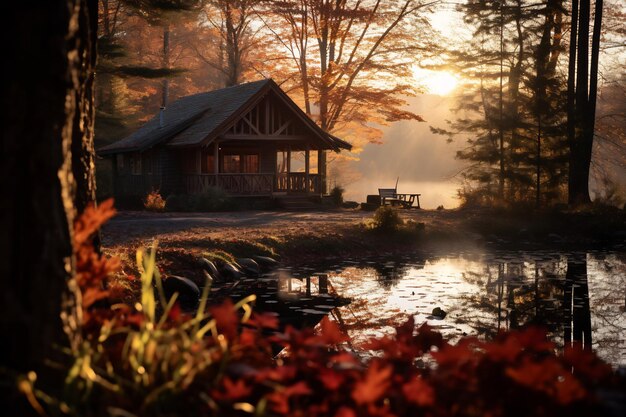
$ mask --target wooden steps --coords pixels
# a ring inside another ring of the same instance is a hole
[[[303,195],[281,195],[274,197],[277,202],[279,207],[289,211],[296,211],[319,210],[321,207],[321,205],[312,201],[309,196]]]

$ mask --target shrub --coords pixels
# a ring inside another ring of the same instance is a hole
[[[172,194],[167,197],[166,204],[166,211],[190,211],[190,196],[186,195],[176,194]]]
[[[207,190],[200,194],[193,195],[191,203],[194,211],[217,211],[236,210],[238,207],[234,199],[230,198],[225,191],[220,188],[214,187],[207,188]]]
[[[400,217],[396,209],[390,206],[380,206],[376,211],[373,218],[373,228],[384,231],[394,231],[398,229],[403,223],[403,221]]]
[[[176,194],[168,196],[166,207],[168,211],[193,211],[200,212],[238,210],[239,206],[235,200],[229,197],[225,191],[216,187],[210,187],[204,193],[189,195],[184,194],[178,195]]]
[[[444,206],[442,205],[438,205],[440,206],[437,206],[436,210],[439,211],[440,211],[444,210]]]
[[[330,196],[332,201],[335,206],[341,206],[343,202],[343,198],[344,188],[336,185],[336,186],[331,189]]]
[[[164,210],[166,206],[166,201],[162,197],[158,190],[154,190],[148,194],[144,200],[144,207],[146,210],[159,212]]]

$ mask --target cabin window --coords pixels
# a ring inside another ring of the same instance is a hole
[[[123,169],[124,167],[124,154],[117,154],[116,157],[116,164],[118,169]]]
[[[258,173],[259,171],[259,155],[257,154],[246,154],[248,155],[243,155],[243,172],[246,173]]]
[[[223,160],[223,173],[241,173],[241,159],[240,155],[224,155]]]
[[[130,170],[133,175],[141,175],[142,173],[142,165],[141,156],[138,152],[134,154],[130,155],[129,160]]]
[[[301,172],[305,172],[305,151],[292,151],[291,154],[290,172],[294,173]]]
[[[283,151],[278,151],[277,154],[277,163],[276,172],[279,173],[286,173],[287,171],[287,152]]]
[[[202,151],[201,164],[201,174],[215,174],[215,158],[212,151],[211,152],[207,150],[203,149]]]

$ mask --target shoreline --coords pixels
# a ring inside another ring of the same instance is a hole
[[[430,210],[398,211],[405,224],[396,231],[371,230],[367,225],[374,213],[357,210],[332,210],[320,212],[277,212],[168,213],[122,212],[103,229],[104,253],[121,256],[124,267],[135,273],[134,253],[138,247],[149,245],[154,238],[159,240],[158,259],[164,270],[173,274],[187,273],[200,280],[201,274],[194,271],[199,257],[208,252],[223,251],[236,257],[249,257],[255,255],[271,256],[280,260],[283,266],[294,267],[301,265],[332,262],[348,258],[365,258],[385,254],[390,257],[422,252],[442,253],[467,250],[490,251],[504,250],[539,251],[547,250],[564,251],[602,250],[626,253],[626,217],[624,211],[614,210],[610,213],[548,213],[532,214],[476,210],[455,209],[442,211]]]

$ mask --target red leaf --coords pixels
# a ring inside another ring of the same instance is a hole
[[[336,412],[334,417],[355,417],[357,416],[354,410],[350,408],[343,406],[342,406]]]
[[[318,378],[322,383],[328,390],[333,391],[337,390],[345,381],[345,377],[341,373],[334,370],[325,368],[321,368],[319,371]]]
[[[278,318],[275,314],[269,313],[254,313],[254,314],[249,322],[251,324],[259,327],[260,328],[264,328],[277,329],[279,326],[279,322]]]
[[[252,392],[252,388],[247,385],[244,380],[240,379],[234,382],[230,378],[226,377],[223,380],[223,391],[214,391],[213,394],[214,397],[220,400],[238,400],[242,398],[248,397]]]
[[[402,391],[407,400],[421,406],[429,406],[434,404],[435,398],[435,392],[431,386],[420,378],[416,377],[403,385]]]
[[[390,384],[390,378],[392,371],[391,365],[382,365],[377,361],[371,362],[371,364],[365,375],[364,379],[356,383],[352,393],[352,397],[356,403],[360,405],[377,401],[386,391]]]
[[[218,330],[223,334],[231,341],[237,336],[237,329],[239,322],[239,318],[234,308],[234,305],[230,299],[226,299],[221,305],[210,307],[209,310],[212,316],[216,321]]]
[[[348,339],[346,335],[343,334],[335,322],[330,321],[326,315],[320,323],[321,329],[321,337],[324,342],[330,345],[335,345],[345,341]]]

